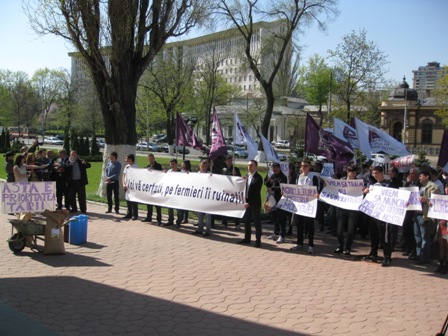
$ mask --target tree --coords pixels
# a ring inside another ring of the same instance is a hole
[[[187,97],[192,95],[192,78],[194,69],[196,64],[194,60],[183,54],[182,49],[170,49],[164,57],[157,57],[157,60],[149,68],[147,74],[143,78],[141,85],[142,89],[142,96],[153,97],[156,103],[163,110],[168,144],[172,146],[175,135],[175,128],[176,112],[180,111],[185,103]]]
[[[358,34],[354,31],[343,37],[343,41],[338,45],[334,51],[328,50],[329,57],[334,60],[335,74],[335,80],[339,83],[337,91],[335,93],[340,100],[344,102],[346,111],[346,122],[350,123],[353,102],[358,101],[367,91],[375,91],[379,83],[383,81],[383,76],[386,71],[385,66],[388,64],[387,57],[378,47],[374,42],[367,40],[367,32],[361,29]]]
[[[318,113],[320,117],[320,121],[319,125],[322,126],[323,120],[322,106],[328,103],[330,89],[335,88],[335,82],[332,75],[332,69],[326,64],[324,59],[316,54],[308,59],[308,66],[302,66],[300,70],[300,74],[297,89],[299,96],[302,96],[310,103],[318,106]]]
[[[104,120],[105,143],[103,172],[109,154],[113,151],[119,152],[119,157],[124,157],[128,153],[135,152],[135,146],[137,142],[135,105],[139,80],[146,69],[163,46],[168,38],[182,36],[208,15],[209,2],[200,0],[136,0],[130,1],[114,0],[104,1],[96,0],[88,1],[68,0],[64,1],[54,0],[23,0],[23,7],[34,30],[39,34],[53,34],[64,38],[74,46],[80,59],[88,69],[98,95]]]
[[[447,74],[438,80],[436,87],[434,91],[434,96],[436,99],[436,103],[438,107],[439,107],[435,113],[435,115],[441,118],[446,128],[448,128],[448,75]],[[445,71],[448,72],[448,66],[445,66]]]
[[[317,18],[321,15],[326,15],[328,19],[337,13],[335,0],[284,0],[269,2],[262,2],[258,0],[220,0],[218,6],[218,14],[235,27],[243,41],[244,54],[249,67],[259,82],[266,96],[266,108],[261,129],[262,134],[267,137],[275,100],[274,81],[285,59],[291,57],[292,49],[293,35],[301,28],[315,21],[323,28],[324,23]],[[255,23],[257,19],[268,17],[274,21],[263,32],[264,44],[259,47],[255,44],[260,41],[261,35],[258,29],[260,25]]]
[[[38,69],[34,74],[31,80],[32,85],[37,93],[40,110],[41,132],[44,137],[48,119],[51,113],[55,111],[57,107],[56,104],[60,97],[62,92],[64,76],[64,71],[51,70],[47,68],[42,69]]]

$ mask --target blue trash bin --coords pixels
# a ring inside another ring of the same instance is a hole
[[[79,245],[84,244],[87,240],[87,235],[88,217],[85,215],[78,215],[80,216],[75,216],[71,218],[77,220],[75,221],[70,222],[69,233],[69,242],[70,244]]]

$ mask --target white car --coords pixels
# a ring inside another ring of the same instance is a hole
[[[287,159],[288,159],[286,155],[282,153],[277,153],[278,157],[279,157],[280,161],[287,161]]]
[[[289,148],[290,146],[290,142],[287,140],[280,140],[274,143],[274,145],[275,147],[280,148]]]
[[[59,145],[63,145],[64,142],[61,140],[55,137],[46,137],[48,138],[44,139],[44,144]]]

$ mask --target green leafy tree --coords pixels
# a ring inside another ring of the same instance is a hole
[[[437,112],[436,110],[435,115],[441,118],[446,128],[448,128],[448,70],[448,66],[445,66],[445,70],[447,74],[440,79],[437,83],[436,87],[434,91],[434,97],[436,98],[436,102],[438,107]]]
[[[336,83],[334,79],[333,80],[332,70],[325,62],[323,58],[316,54],[309,58],[307,65],[302,67],[299,72],[299,78],[297,90],[300,96],[304,97],[309,103],[318,106],[318,112],[320,119],[320,126],[322,126],[323,120],[322,106],[328,104],[330,89],[335,89]]]
[[[352,116],[353,103],[360,101],[362,96],[369,92],[376,90],[384,80],[383,76],[387,70],[385,67],[388,64],[387,57],[374,42],[367,40],[367,32],[361,29],[357,34],[354,30],[349,34],[345,35],[342,42],[338,44],[335,50],[328,50],[329,57],[333,60],[335,71],[335,79],[339,84],[335,92],[336,97],[345,104],[345,121],[349,123]],[[357,116],[363,112],[361,111]]]

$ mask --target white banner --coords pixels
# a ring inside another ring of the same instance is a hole
[[[410,191],[377,186],[374,187],[366,196],[359,207],[359,211],[365,213],[369,216],[394,225],[402,226],[410,196]]]
[[[3,214],[9,213],[34,212],[42,212],[46,210],[54,210],[55,206],[55,182],[51,181],[46,182],[21,182],[3,183],[1,193],[2,198],[1,203],[1,210]]]
[[[317,210],[317,188],[314,186],[302,186],[290,184],[280,184],[282,192],[282,197],[277,204],[276,208],[280,209],[303,216],[315,218]]]
[[[244,214],[245,193],[246,179],[241,177],[192,173],[176,172],[165,172],[153,170],[129,168],[127,175],[127,186],[126,199],[134,202],[157,205],[194,211],[205,213],[225,215],[231,217],[237,217],[242,218]]]
[[[340,208],[350,210],[358,210],[359,206],[363,200],[364,192],[363,194],[364,184],[362,179],[346,180],[335,179],[329,178],[322,178],[325,182],[325,186],[321,192],[319,199],[322,201]]]
[[[402,187],[398,188],[401,190],[405,190],[410,191],[410,196],[408,205],[407,210],[423,211],[422,210],[421,202],[419,201],[420,191],[419,193],[419,188],[415,186],[411,187]]]
[[[429,207],[428,216],[428,217],[437,219],[448,220],[448,195],[446,195],[432,194],[431,196],[430,203],[433,204]]]
[[[415,160],[415,155],[406,155],[408,156],[399,157],[393,160],[392,160],[391,164],[399,169],[400,172],[408,172],[413,164]]]

